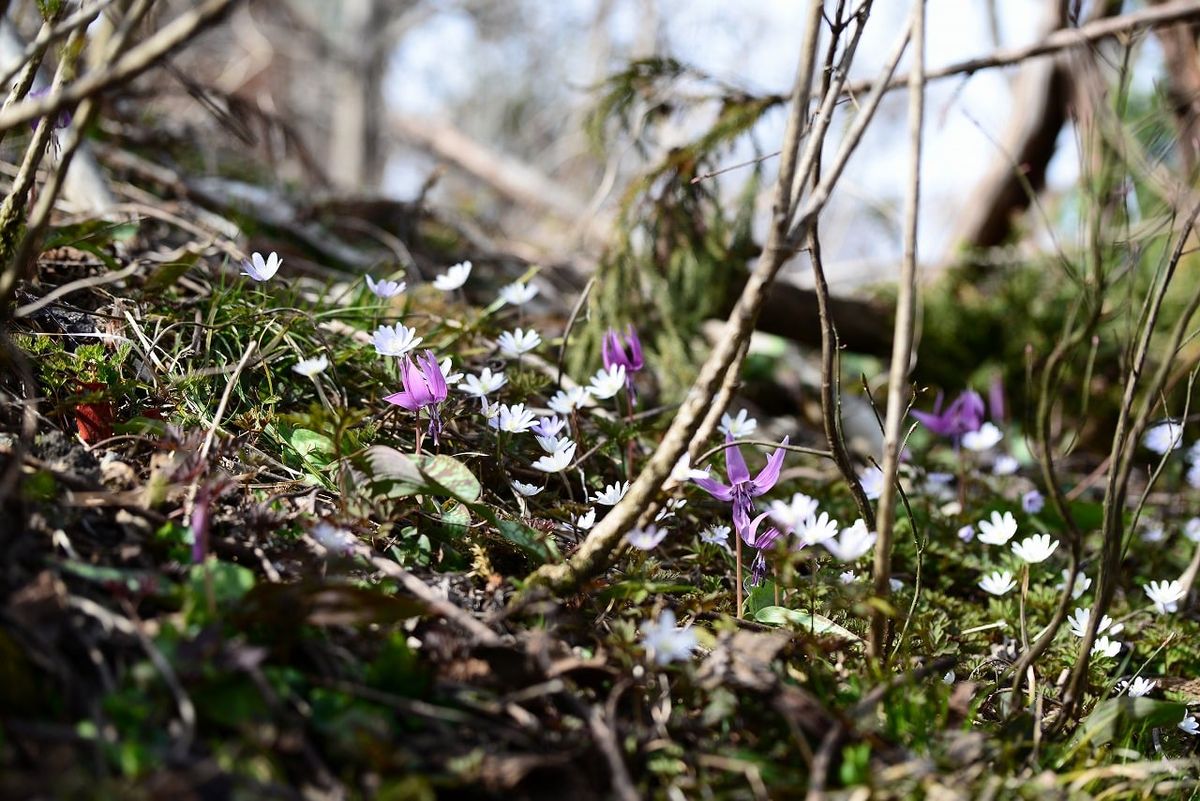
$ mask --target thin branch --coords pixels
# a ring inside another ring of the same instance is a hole
[[[27,100],[0,112],[0,132],[6,131],[36,118],[49,116],[119,84],[129,81],[152,67],[210,25],[216,23],[236,0],[208,0],[176,18],[145,41],[127,51],[109,67],[92,71],[60,90],[34,100]]]
[[[924,106],[925,0],[916,0],[912,11],[913,67],[909,75],[909,178],[906,196],[906,218],[904,236],[904,253],[899,283],[884,436],[882,491],[879,498],[874,566],[874,595],[885,599],[890,592],[893,526],[895,521],[896,481],[899,464],[901,431],[909,400],[908,383],[916,319],[917,239],[920,187],[921,147]],[[887,623],[883,610],[876,605],[872,610],[868,652],[875,660],[883,660],[886,651],[885,638]]]
[[[982,70],[1013,65],[1031,58],[1052,54],[1064,50],[1086,46],[1105,39],[1189,20],[1200,19],[1200,3],[1195,0],[1179,0],[1170,4],[1144,9],[1124,15],[1091,23],[1074,29],[1059,30],[1030,45],[996,50],[987,55],[961,61],[925,72],[925,83],[957,75],[969,75]],[[868,80],[849,84],[844,93],[853,97],[873,88],[877,82]],[[900,75],[886,82],[885,92],[907,86],[911,76]]]

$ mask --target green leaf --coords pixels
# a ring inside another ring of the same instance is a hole
[[[1123,695],[1109,699],[1098,704],[1080,726],[1070,744],[1068,756],[1090,743],[1094,746],[1103,745],[1121,736],[1132,734],[1148,728],[1174,726],[1182,720],[1187,710],[1184,704],[1143,697],[1131,697]]]
[[[441,510],[438,519],[451,530],[452,534],[462,535],[469,526],[472,520],[469,508],[463,503],[453,500],[444,505]]]
[[[473,503],[481,496],[482,489],[478,480],[465,465],[452,457],[441,455],[425,457],[420,464],[420,473],[436,487],[443,489],[456,499],[468,504]]]
[[[429,494],[451,497],[465,504],[472,504],[482,495],[482,489],[478,480],[464,464],[453,457],[442,455],[416,456],[402,453],[393,448],[376,445],[368,449],[366,459],[374,483],[385,485],[385,497],[404,497],[416,494]]]
[[[496,520],[495,524],[499,532],[504,538],[541,563],[557,561],[561,558],[553,541],[536,531],[517,521],[509,520]]]
[[[301,428],[292,432],[289,439],[289,443],[303,458],[317,461],[323,459],[326,464],[336,451],[333,441],[328,437],[315,431]]]
[[[192,566],[188,574],[187,593],[184,609],[185,616],[190,622],[203,624],[210,620],[209,607],[210,601],[216,613],[240,601],[255,585],[255,576],[252,571],[240,565],[209,558],[206,562]]]
[[[822,615],[776,606],[769,606],[756,611],[755,618],[758,622],[770,625],[789,626],[796,630],[818,635],[827,635],[850,641],[861,642],[861,638],[850,631]]]

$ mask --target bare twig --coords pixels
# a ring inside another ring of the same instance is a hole
[[[149,69],[220,18],[233,4],[235,0],[206,0],[173,20],[144,42],[128,50],[106,69],[98,69],[83,76],[66,87],[35,100],[27,100],[0,113],[0,133],[37,118],[52,115],[83,100],[134,78]]]
[[[1200,2],[1196,0],[1178,0],[1169,4],[1142,9],[1128,14],[1094,22],[1075,29],[1062,29],[1047,36],[1040,41],[1024,46],[997,50],[987,55],[957,62],[925,72],[926,83],[944,78],[965,74],[969,75],[982,70],[1013,65],[1031,58],[1052,54],[1064,50],[1086,46],[1101,40],[1157,27],[1200,18]],[[855,97],[875,87],[876,81],[860,81],[847,85],[844,93]],[[886,91],[908,86],[910,76],[900,75],[887,81]]]
[[[500,636],[466,611],[438,595],[425,583],[395,562],[376,556],[367,546],[359,546],[354,550],[357,556],[369,562],[376,570],[400,582],[404,589],[422,601],[433,611],[476,638],[479,643],[486,645],[499,645],[502,641]]]
[[[908,378],[914,336],[916,312],[917,230],[918,226],[922,128],[924,111],[924,56],[925,0],[916,0],[912,12],[913,67],[909,75],[909,149],[910,171],[906,197],[906,221],[904,235],[904,255],[899,283],[884,436],[883,479],[876,523],[878,533],[874,563],[874,595],[885,599],[890,592],[892,544],[902,426],[909,402]],[[883,610],[877,606],[872,608],[871,625],[868,652],[876,660],[884,659],[887,622]]]

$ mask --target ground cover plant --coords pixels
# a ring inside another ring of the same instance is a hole
[[[519,256],[431,202],[319,200],[272,188],[245,153],[236,104],[169,62],[197,36],[227,26],[232,0],[176,5],[137,1],[27,4],[36,25],[0,116],[9,185],[0,213],[0,792],[11,798],[1194,798],[1200,790],[1200,614],[1200,431],[1194,422],[1197,200],[1167,96],[1134,88],[1132,52],[1158,28],[1200,20],[1200,2],[1169,2],[1083,15],[1031,47],[943,69],[941,78],[1049,55],[1073,69],[1082,175],[1071,195],[1049,209],[1026,179],[1022,220],[1048,244],[1017,264],[990,270],[986,248],[966,250],[936,283],[917,283],[924,99],[927,18],[918,0],[874,79],[847,80],[874,3],[808,2],[791,95],[758,97],[671,60],[638,60],[596,87],[590,129],[603,146],[641,148],[690,103],[719,103],[713,126],[629,183],[602,256],[585,270]],[[909,148],[899,277],[851,311],[828,293],[819,226],[838,181],[888,92],[908,89]],[[815,278],[807,329],[816,381],[788,384],[804,357],[769,321],[781,268],[799,256]],[[759,158],[732,201],[711,174],[769,109],[786,109],[787,129],[771,170]],[[69,169],[94,169],[113,196],[103,212],[73,213],[57,203]],[[206,150],[170,127],[170,103],[204,104],[219,120]],[[767,227],[752,226],[754,196],[770,186]],[[870,343],[866,308],[886,322],[882,353]],[[171,70],[189,90],[171,99],[155,89]],[[283,121],[262,119],[272,141],[293,141]],[[865,410],[868,435],[851,435],[851,410]],[[44,92],[32,88],[39,68],[53,76]]]

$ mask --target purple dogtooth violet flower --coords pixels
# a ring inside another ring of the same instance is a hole
[[[633,375],[644,368],[644,360],[639,338],[632,324],[626,327],[626,333],[624,339],[616,329],[609,328],[602,339],[602,357],[605,370],[611,370],[618,365],[625,367],[627,391],[633,396]]]
[[[426,350],[417,357],[415,362],[406,355],[401,366],[402,391],[385,397],[385,401],[417,413],[423,408],[427,409],[430,419],[428,431],[436,446],[442,427],[437,407],[446,399],[448,392],[446,381],[434,353],[430,350]]]
[[[943,411],[943,394],[939,391],[932,412],[912,411],[912,415],[934,433],[956,439],[965,433],[977,431],[983,423],[985,412],[984,402],[981,396],[973,390],[968,389],[962,393]]]
[[[759,547],[746,538],[750,532],[750,515],[753,510],[753,499],[770,491],[778,481],[785,452],[784,446],[777,449],[769,456],[766,466],[753,479],[739,448],[730,444],[733,440],[727,435],[725,449],[728,485],[711,478],[696,477],[691,480],[718,500],[731,503],[733,522],[738,535],[754,547]],[[790,440],[786,436],[780,445],[786,446]]]

